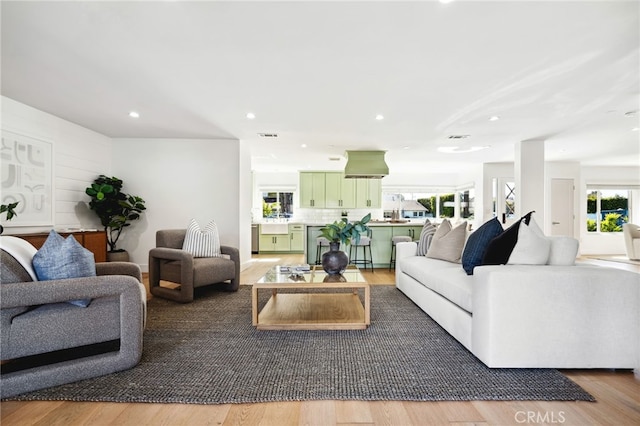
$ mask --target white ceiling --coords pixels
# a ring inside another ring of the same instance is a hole
[[[640,1],[461,1],[446,4],[435,1],[407,2],[214,2],[1,2],[2,69],[1,94],[111,137],[188,138],[238,138],[248,142],[255,170],[343,169],[345,161],[330,161],[328,157],[342,157],[346,149],[384,149],[391,172],[456,171],[470,162],[513,161],[515,142],[531,139],[545,139],[547,161],[580,161],[586,165],[640,165],[639,126],[640,112]],[[439,154],[439,146],[491,146],[476,153]],[[257,133],[278,133],[278,139],[260,138]],[[471,135],[464,140],[450,140],[450,135]],[[127,116],[131,109],[141,113],[137,120]],[[257,115],[253,121],[246,118],[248,111]],[[488,121],[496,114],[501,120]]]

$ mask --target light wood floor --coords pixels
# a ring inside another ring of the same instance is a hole
[[[1,426],[24,425],[216,425],[436,425],[458,424],[491,425],[547,424],[581,425],[640,425],[640,381],[631,371],[587,370],[568,370],[563,372],[595,397],[598,402],[492,401],[451,402],[353,401],[316,401],[244,404],[202,405],[167,404],[93,403],[59,401],[29,402],[1,402]],[[256,281],[268,267],[277,264],[302,262],[302,256],[255,256],[250,267],[242,272],[241,284],[249,284]],[[370,284],[381,285],[395,282],[393,274],[384,269],[378,269],[373,273],[367,271],[366,276]],[[614,267],[622,267],[620,262],[596,262]]]

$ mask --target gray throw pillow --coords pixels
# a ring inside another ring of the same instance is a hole
[[[433,236],[436,232],[436,227],[427,219],[426,219],[423,227],[420,234],[417,247],[417,255],[422,256],[426,255],[430,245]]]
[[[35,254],[32,261],[34,269],[39,280],[53,280],[96,276],[95,261],[93,253],[80,245],[71,234],[65,239],[56,232],[52,230],[44,244]],[[92,299],[82,299],[78,300],[68,301],[72,304],[83,307],[87,307]]]

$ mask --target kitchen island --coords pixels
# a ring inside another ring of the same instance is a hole
[[[422,222],[407,222],[397,223],[380,221],[378,222],[371,222],[367,225],[371,228],[372,234],[371,248],[374,268],[388,268],[391,254],[391,238],[397,236],[410,236],[414,241],[418,239],[423,226]],[[316,264],[317,248],[317,244],[316,240],[321,234],[320,229],[326,225],[323,224],[305,224],[304,228],[305,242],[305,262],[311,265]],[[348,249],[343,246],[340,248],[348,254]]]

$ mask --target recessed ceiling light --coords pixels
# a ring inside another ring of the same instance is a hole
[[[249,112],[246,114],[246,118],[252,120],[256,118],[255,114],[251,112]]]
[[[301,144],[301,148],[306,148],[307,146],[307,144]]]
[[[384,119],[384,116],[381,114],[377,114],[375,117],[376,120],[380,121]]]
[[[632,127],[632,131],[639,131],[639,128],[637,127],[633,128]]]
[[[456,146],[452,147],[437,147],[439,152],[456,154],[461,153],[467,153],[474,152],[486,149],[490,147],[491,146],[474,146],[466,148],[463,148]]]
[[[131,111],[130,113],[129,111],[129,116],[133,118],[138,118],[140,117],[139,113],[135,111]]]
[[[498,116],[491,116],[489,119],[489,121],[497,121],[501,118]]]

